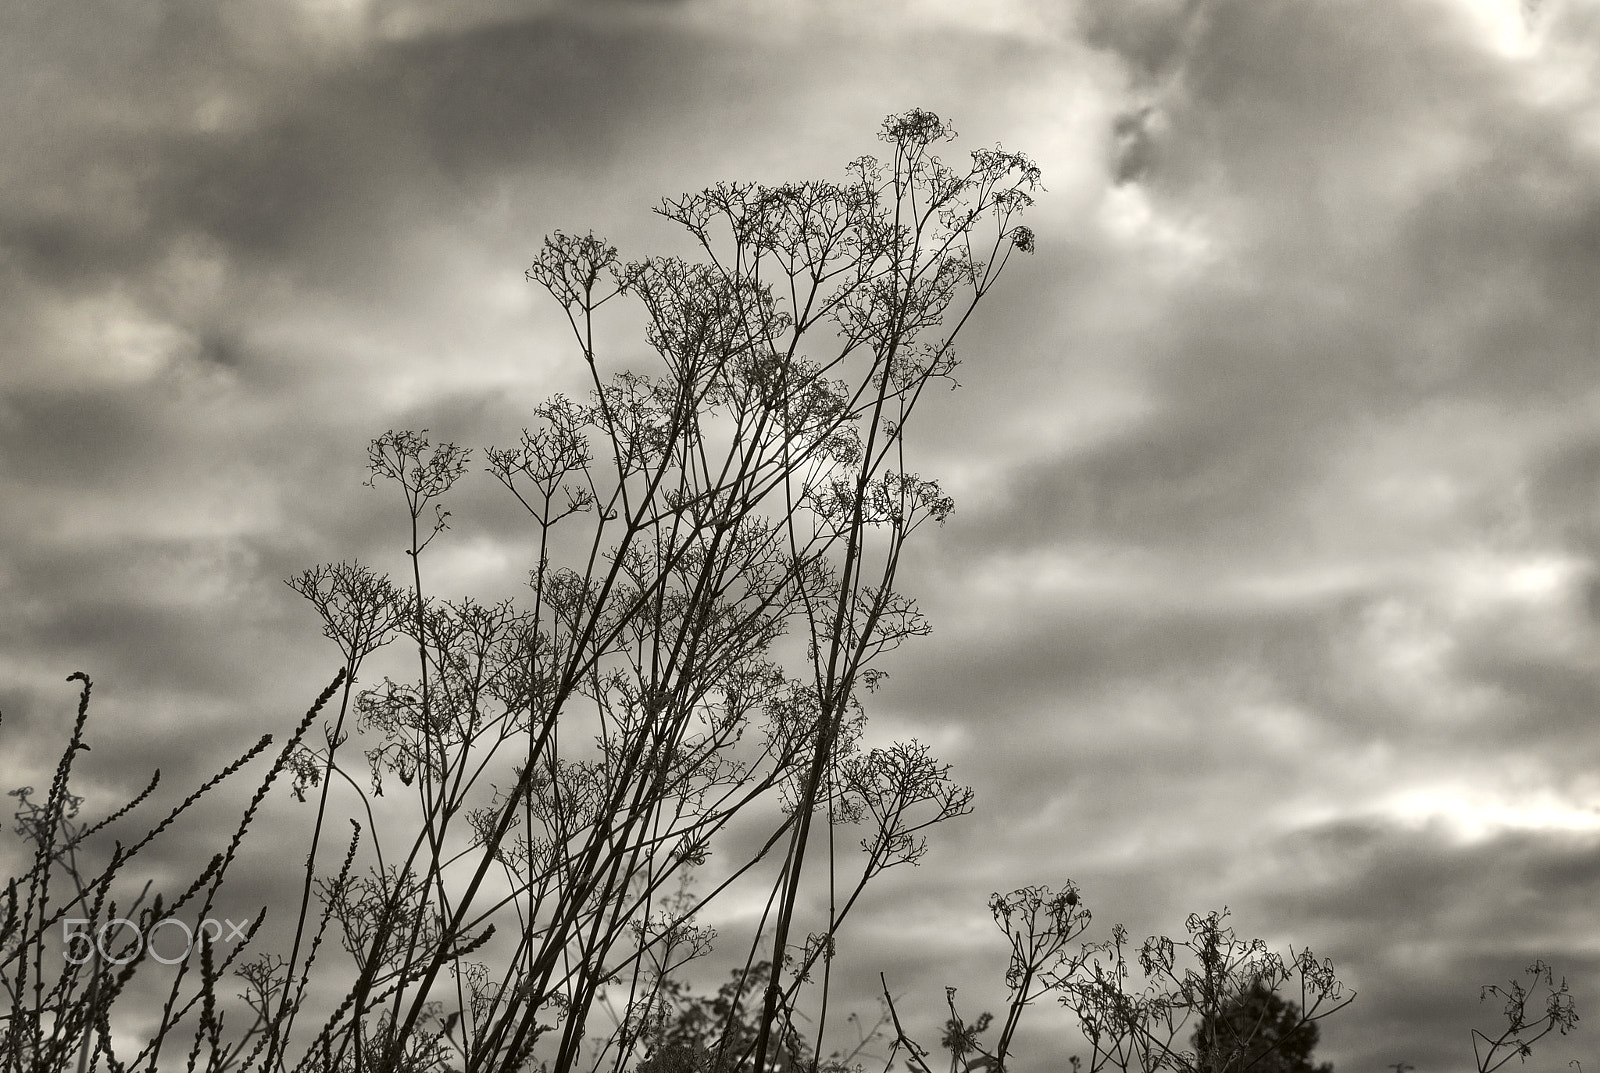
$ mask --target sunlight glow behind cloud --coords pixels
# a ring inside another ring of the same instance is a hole
[[[1524,832],[1591,835],[1600,834],[1600,801],[1574,801],[1554,794],[1518,795],[1476,782],[1444,782],[1433,785],[1409,788],[1383,799],[1373,814],[1415,828],[1437,826],[1449,832],[1458,843],[1468,845],[1485,842],[1507,832]]]

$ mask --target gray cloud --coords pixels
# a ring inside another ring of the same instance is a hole
[[[391,426],[478,446],[513,439],[531,400],[575,385],[560,329],[520,274],[545,230],[593,226],[636,254],[672,240],[647,211],[654,198],[721,178],[835,176],[886,112],[920,104],[950,114],[973,145],[1003,140],[1047,163],[1038,256],[1018,265],[971,327],[961,393],[931,401],[925,469],[948,475],[961,511],[917,553],[906,587],[922,594],[938,632],[902,653],[872,706],[886,732],[930,738],[980,792],[979,812],[940,836],[926,866],[895,876],[856,921],[863,974],[840,985],[864,1012],[884,967],[935,1024],[945,983],[992,1004],[1001,961],[981,904],[991,890],[1076,877],[1103,922],[1171,931],[1187,911],[1231,904],[1241,929],[1313,944],[1351,971],[1363,999],[1326,1027],[1323,1051],[1343,1068],[1462,1065],[1479,986],[1547,955],[1591,996],[1600,992],[1592,946],[1594,764],[1596,481],[1595,286],[1600,269],[1600,183],[1592,140],[1598,11],[1589,3],[1547,4],[1530,38],[1493,43],[1470,7],[1413,0],[1351,4],[1084,0],[1068,22],[1025,5],[879,18],[840,7],[787,21],[739,4],[372,4],[342,22],[283,5],[12,4],[0,18],[0,86],[17,105],[0,118],[0,327],[15,344],[0,373],[0,592],[8,772],[39,781],[73,700],[58,679],[80,666],[98,678],[93,778],[122,792],[161,766],[175,794],[302,710],[332,667],[310,614],[280,580],[325,559],[402,567],[394,497],[360,487],[365,441]],[[511,590],[524,570],[526,530],[489,479],[463,482],[437,568],[446,587]],[[151,864],[176,876],[228,828],[200,820]],[[249,878],[275,904],[295,894],[259,861]],[[258,832],[270,847],[299,821],[289,810]]]

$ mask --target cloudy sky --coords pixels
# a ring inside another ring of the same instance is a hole
[[[1494,1021],[1477,990],[1544,956],[1569,978],[1587,1018],[1576,1036],[1541,1047],[1529,1070],[1600,1056],[1600,121],[1600,5],[1593,0],[831,0],[560,3],[556,0],[10,0],[0,18],[0,685],[6,785],[43,784],[74,704],[69,671],[96,677],[94,777],[132,787],[157,765],[182,785],[303,710],[337,662],[283,577],[340,558],[402,568],[394,503],[361,487],[367,440],[394,426],[478,446],[511,441],[536,400],[576,382],[555,307],[521,277],[547,231],[594,229],[638,255],[669,237],[648,210],[659,198],[725,179],[839,178],[887,113],[928,107],[954,122],[965,149],[1002,142],[1039,160],[1047,189],[1031,216],[1040,252],[1014,265],[966,333],[961,392],[939,397],[917,467],[944,479],[958,512],[920,546],[903,579],[933,617],[935,635],[903,651],[873,710],[881,728],[929,741],[979,793],[978,807],[856,920],[852,951],[936,1014],[947,983],[983,1001],[1004,967],[983,903],[991,890],[1076,879],[1100,919],[1146,935],[1226,904],[1241,931],[1332,957],[1361,997],[1325,1026],[1320,1054],[1352,1073],[1403,1061],[1426,1073],[1471,1068],[1468,1027]],[[439,584],[478,592],[526,568],[494,519],[486,476],[463,491]],[[1056,1068],[1043,1032],[1031,1039],[1030,1068]]]

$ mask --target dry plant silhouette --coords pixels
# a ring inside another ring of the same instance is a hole
[[[881,1034],[894,1061],[932,1073],[883,983],[888,1019],[848,1050],[827,1052],[844,1017],[828,1003],[844,925],[875,878],[924,856],[929,829],[971,810],[972,794],[918,741],[867,747],[862,698],[884,680],[883,657],[930,627],[896,579],[909,541],[953,509],[938,483],[913,470],[910,430],[930,388],[954,382],[955,340],[1016,252],[1032,252],[1035,235],[1019,222],[1041,180],[1030,159],[995,147],[954,168],[934,153],[954,132],[936,115],[916,109],[885,121],[886,159],[858,158],[842,182],[718,185],[657,208],[696,242],[702,260],[628,259],[595,235],[552,234],[527,274],[563,310],[590,386],[585,398],[551,397],[512,446],[486,450],[486,469],[527,514],[530,594],[519,604],[440,598],[430,589],[429,552],[448,529],[448,498],[473,465],[469,451],[415,431],[387,431],[369,446],[370,483],[404,505],[409,571],[393,581],[356,562],[319,566],[288,581],[313,607],[343,666],[276,752],[265,737],[156,823],[89,863],[157,785],[94,825],[79,820],[69,780],[85,741],[90,688],[84,676],[77,720],[43,802],[21,793],[21,829],[34,848],[31,868],[6,886],[0,969],[11,1005],[0,1024],[4,1070],[403,1072],[837,1070],[858,1068]],[[982,1040],[993,1019],[962,1020],[951,988],[943,1045],[953,1069],[1009,1069],[1024,1008],[1050,996],[1081,1023],[1090,1069],[1242,1071],[1348,1001],[1327,962],[1236,938],[1220,913],[1190,917],[1187,939],[1082,941],[1091,916],[1073,886],[996,895],[990,909],[1010,944],[1009,1007],[992,1044]],[[222,952],[210,913],[261,802],[279,779],[314,812],[287,951],[257,951],[260,915]],[[171,896],[119,888],[130,861],[252,759],[271,758],[229,844]],[[600,349],[604,313],[630,300],[643,315],[654,370],[622,368]],[[1300,993],[1286,1032],[1222,1034],[1217,1028],[1248,995],[1293,985]],[[117,1028],[114,1008],[165,971],[165,1000],[142,1039]],[[733,976],[712,998],[696,998],[684,969],[720,942]],[[749,934],[722,938],[704,923],[708,906],[737,897],[760,908]],[[415,654],[414,674],[359,687],[368,659],[390,643]],[[149,940],[161,927],[182,928],[193,956],[165,959]],[[1494,1047],[1525,1047],[1518,1020]]]
[[[996,1040],[990,1045],[981,1039],[995,1021],[988,1012],[969,1022],[957,1010],[954,988],[946,988],[950,1015],[940,1042],[952,1069],[1010,1069],[1018,1024],[1026,1007],[1049,996],[1074,1013],[1088,1050],[1087,1059],[1076,1055],[1069,1059],[1074,1070],[1152,1073],[1162,1070],[1226,1073],[1295,1068],[1264,1063],[1293,1055],[1293,1047],[1308,1036],[1315,1043],[1316,1023],[1352,1003],[1328,961],[1318,961],[1309,950],[1278,955],[1260,939],[1242,940],[1226,922],[1227,911],[1190,915],[1183,940],[1154,935],[1131,951],[1126,930],[1117,924],[1106,941],[1082,941],[1093,919],[1075,885],[1059,891],[1034,886],[991,898],[990,908],[1012,951],[1005,976],[1010,1000]],[[905,1034],[884,980],[884,994],[894,1022],[895,1044],[917,1073],[932,1073],[929,1050]],[[1284,1004],[1278,1021],[1240,1016],[1260,993]],[[1294,986],[1302,1000],[1297,1004],[1276,999],[1278,990]],[[1183,1033],[1193,1024],[1193,1049],[1183,1047]],[[1145,982],[1134,984],[1135,965]]]

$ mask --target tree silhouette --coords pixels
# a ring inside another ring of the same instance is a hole
[[[1204,1017],[1193,1038],[1198,1072],[1207,1073],[1333,1073],[1331,1063],[1313,1064],[1311,1055],[1319,1037],[1319,1026],[1305,1016],[1300,1006],[1258,982],[1223,1007],[1216,1015]]]
[[[748,1066],[748,1056],[760,1031],[757,1022],[762,1010],[761,998],[772,975],[770,962],[762,961],[745,970],[735,971],[713,996],[693,996],[679,980],[666,981],[662,988],[661,1024],[652,1034],[648,1055],[638,1067],[638,1073],[729,1073]],[[811,1048],[792,1025],[786,1024],[768,1061],[768,1068],[784,1073],[797,1073],[810,1068]]]

